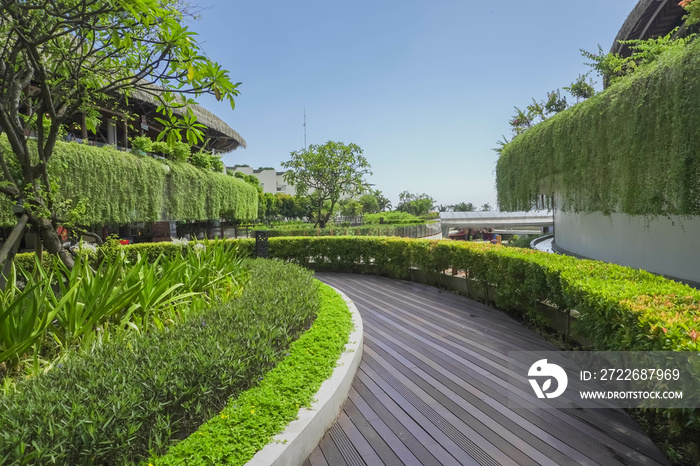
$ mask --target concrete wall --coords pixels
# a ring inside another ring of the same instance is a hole
[[[555,226],[555,245],[565,250],[585,257],[641,269],[700,284],[700,216],[685,218],[675,217],[671,218],[661,217],[655,219],[617,214],[606,216],[601,213],[581,214],[557,211],[554,218]]]

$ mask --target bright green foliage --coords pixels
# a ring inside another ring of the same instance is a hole
[[[405,191],[400,193],[399,198],[400,198],[399,203],[396,208],[396,210],[408,213],[417,216],[425,215],[431,211],[435,206],[435,200],[430,196],[424,193],[422,194],[413,194],[407,191]]]
[[[569,86],[563,88],[566,90],[575,98],[577,99],[577,102],[588,99],[596,94],[595,84],[592,79],[588,78],[588,74],[579,74],[578,78]]]
[[[291,421],[295,419],[300,408],[310,406],[313,397],[323,381],[331,375],[348,339],[352,326],[351,316],[343,299],[330,287],[321,284],[320,293],[321,303],[317,318],[312,327],[291,345],[288,355],[272,370],[266,374],[259,385],[230,400],[225,408],[184,441],[171,448],[166,456],[152,459],[148,462],[157,466],[188,464],[186,465],[243,465]]]
[[[637,69],[653,62],[663,55],[673,49],[683,49],[696,35],[690,35],[679,38],[674,37],[679,30],[675,28],[665,36],[643,40],[636,39],[632,40],[620,41],[621,44],[627,45],[632,53],[626,57],[612,53],[604,54],[602,47],[598,44],[598,53],[593,53],[580,49],[582,56],[592,61],[586,64],[592,68],[610,85],[625,77],[634,73]],[[581,90],[585,89],[585,75],[579,77],[578,83],[583,85],[577,87]]]
[[[169,146],[185,137],[190,144],[202,140],[202,125],[197,122],[190,108],[195,102],[191,97],[209,94],[234,106],[234,97],[240,93],[225,70],[207,58],[199,46],[196,34],[188,30],[181,11],[187,5],[175,0],[87,0],[79,1],[28,0],[4,2],[0,11],[0,76],[0,131],[8,134],[9,145],[0,147],[0,165],[3,175],[0,192],[12,202],[23,205],[30,225],[42,233],[40,239],[48,252],[58,255],[69,266],[73,263],[56,232],[57,225],[66,221],[59,213],[64,206],[60,199],[54,198],[56,182],[65,180],[48,171],[50,166],[62,165],[52,160],[63,125],[82,113],[86,115],[89,128],[93,133],[102,108],[124,110],[123,100],[127,101],[138,91],[148,94],[159,103],[158,110],[163,117],[158,119],[164,129],[158,140],[166,136]],[[103,178],[108,190],[128,185],[129,178]],[[126,206],[119,205],[115,214],[108,209],[107,218],[123,218]],[[21,118],[29,107],[37,118]],[[36,139],[29,143],[31,130],[35,131]],[[141,216],[149,208],[139,205]],[[143,196],[142,204],[150,201],[150,196]],[[30,83],[35,91],[27,93]],[[135,197],[149,193],[135,192]]]
[[[38,361],[42,360],[50,362],[67,349],[76,346],[89,347],[124,330],[133,329],[143,334],[154,327],[162,329],[165,321],[183,320],[187,309],[212,301],[227,301],[236,296],[244,279],[237,249],[229,243],[213,241],[186,246],[173,244],[159,250],[140,248],[123,249],[111,243],[102,250],[103,259],[97,266],[96,257],[79,255],[73,268],[69,270],[61,261],[51,260],[44,266],[17,260],[17,267],[10,276],[8,286],[0,295],[0,364],[0,376],[11,375],[18,369],[25,353],[32,354],[35,372],[40,371]]]
[[[221,411],[229,397],[238,395],[253,386],[289,351],[289,346],[313,321],[319,309],[318,287],[310,272],[275,261],[250,262],[251,281],[238,300],[193,312],[186,321],[169,325],[162,331],[105,342],[88,351],[74,350],[45,374],[16,382],[15,388],[0,397],[0,456],[6,465],[33,464],[132,464],[146,458],[149,453],[162,454],[175,442],[195,431],[202,423]],[[326,378],[347,339],[335,335],[337,327],[332,320],[301,349],[295,361],[305,361],[312,369],[312,377],[303,374],[284,383],[302,385],[295,387],[303,397],[292,399],[291,403],[307,404],[313,393],[306,395],[306,384],[317,385]],[[305,350],[322,350],[318,360],[310,361]],[[337,352],[329,356],[322,353],[332,348]],[[331,318],[342,318],[341,314],[330,314]]]
[[[687,26],[694,25],[700,22],[700,3],[696,0],[683,0],[678,4],[684,7],[688,13],[684,18]]]
[[[271,238],[269,245],[271,256],[307,265],[323,270],[352,270],[358,265],[371,263],[373,272],[406,278],[412,266],[430,273],[439,273],[450,268],[468,271],[470,277],[496,285],[499,295],[497,304],[501,307],[527,313],[537,301],[548,301],[564,309],[577,309],[581,314],[580,323],[585,334],[600,350],[700,350],[700,338],[690,334],[700,317],[700,291],[647,272],[607,263],[549,254],[534,250],[444,240],[438,241],[383,238],[333,237],[295,238]]]
[[[497,184],[500,208],[507,211],[528,210],[537,204],[538,195],[556,192],[563,196],[563,210],[608,213],[616,211],[632,215],[700,215],[700,133],[696,130],[700,125],[700,82],[697,71],[700,67],[700,42],[696,41],[683,48],[673,48],[648,65],[594,97],[552,117],[517,137],[503,148],[497,166]]]
[[[162,142],[153,142],[151,146],[151,151],[155,154],[160,155],[166,158],[171,158],[172,154],[172,147],[166,143],[161,141]]]
[[[362,212],[368,214],[375,213],[379,212],[379,205],[377,197],[373,194],[366,194],[360,197],[359,201],[362,207]]]
[[[189,144],[182,142],[175,142],[172,147],[172,153],[170,157],[173,160],[177,162],[183,163],[187,162],[191,154],[191,150]]]
[[[284,176],[285,181],[295,186],[297,195],[304,196],[312,192],[316,224],[324,228],[342,195],[347,194],[352,197],[361,193],[368,188],[365,176],[372,174],[369,164],[363,155],[360,147],[352,143],[348,145],[339,142],[329,141],[323,145],[310,145],[308,149],[292,152],[290,160],[282,164],[284,168],[290,169]],[[327,207],[323,204],[330,203]]]
[[[143,156],[151,153],[152,151],[153,141],[147,136],[138,136],[131,139],[131,147],[130,151],[135,155]]]
[[[225,216],[238,219],[254,219],[257,215],[257,192],[253,187],[233,177],[208,171],[200,170],[188,164],[172,164],[169,179],[169,194],[166,210],[168,218],[193,220],[200,219],[215,219]]]
[[[192,155],[190,159],[193,166],[206,170],[210,170],[212,167],[212,161],[211,157],[209,153],[204,151],[198,151]]]
[[[353,217],[360,216],[363,211],[363,204],[359,201],[354,199],[350,199],[345,201],[341,200],[339,203],[340,211],[340,216]]]
[[[233,212],[234,218],[247,219],[257,217],[257,193],[248,185],[232,177],[200,170],[188,164],[160,161],[147,157],[137,157],[109,147],[98,148],[79,144],[58,142],[49,166],[49,172],[61,184],[55,200],[64,207],[57,210],[59,215],[66,215],[69,209],[82,199],[85,209],[78,218],[81,224],[91,225],[109,223],[126,223],[136,221],[159,221],[163,212],[166,218],[184,220],[221,219],[223,212]],[[0,224],[9,226],[15,224],[10,203],[4,199],[0,204]],[[0,139],[0,146],[6,143]]]
[[[382,218],[384,224],[420,224],[425,222],[413,214],[401,211],[391,211],[387,212],[383,212],[374,214],[365,214],[362,221],[366,224],[379,224]]]
[[[324,228],[315,228],[309,224],[291,226],[283,228],[279,227],[272,228],[258,227],[255,229],[267,231],[269,237],[284,236],[304,236],[308,237],[315,236],[391,236],[406,237],[427,236],[435,234],[435,230],[428,230],[423,220],[420,220],[418,224],[414,223],[406,224],[377,224],[358,226],[329,225]]]
[[[521,134],[540,121],[544,121],[548,116],[562,111],[567,108],[566,98],[561,96],[560,92],[558,89],[547,94],[547,100],[539,102],[533,98],[531,104],[527,106],[524,111],[517,107],[514,107],[516,114],[508,121],[515,135]],[[500,148],[495,150],[500,153]],[[501,145],[506,144],[499,141]]]

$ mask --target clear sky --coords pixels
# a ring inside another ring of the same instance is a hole
[[[534,97],[541,101],[549,91],[569,85],[579,74],[588,71],[578,49],[595,50],[600,43],[607,53],[616,34],[638,0],[588,0],[581,2],[545,0],[459,1],[373,0],[336,1],[200,0],[201,19],[191,24],[208,56],[230,71],[231,80],[242,82],[235,110],[208,97],[199,101],[242,135],[248,145],[224,156],[224,163],[280,168],[291,152],[304,147],[303,114],[306,108],[307,144],[321,144],[329,140],[359,144],[374,173],[369,180],[396,204],[400,191],[430,194],[440,205],[464,202],[496,204],[495,171],[497,140],[511,135],[508,123],[515,105],[524,109]]]

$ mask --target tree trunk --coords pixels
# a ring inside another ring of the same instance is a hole
[[[74,260],[71,254],[63,247],[61,239],[56,229],[50,220],[43,218],[33,218],[31,223],[36,227],[39,232],[39,237],[45,248],[51,254],[57,255],[66,266],[70,269],[72,269],[74,265]]]
[[[0,290],[4,290],[11,270],[12,261],[19,248],[19,245],[24,235],[24,232],[28,218],[28,214],[23,214],[18,220],[17,226],[15,227],[3,246],[0,250]]]

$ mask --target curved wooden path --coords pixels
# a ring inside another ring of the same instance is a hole
[[[363,318],[365,334],[364,355],[347,401],[338,419],[304,464],[308,466],[325,465],[512,465],[668,465],[668,461],[622,410],[592,410],[508,409],[507,350],[557,350],[554,346],[500,312],[460,296],[424,285],[374,276],[323,273],[316,275],[319,279],[345,292],[355,303]]]

